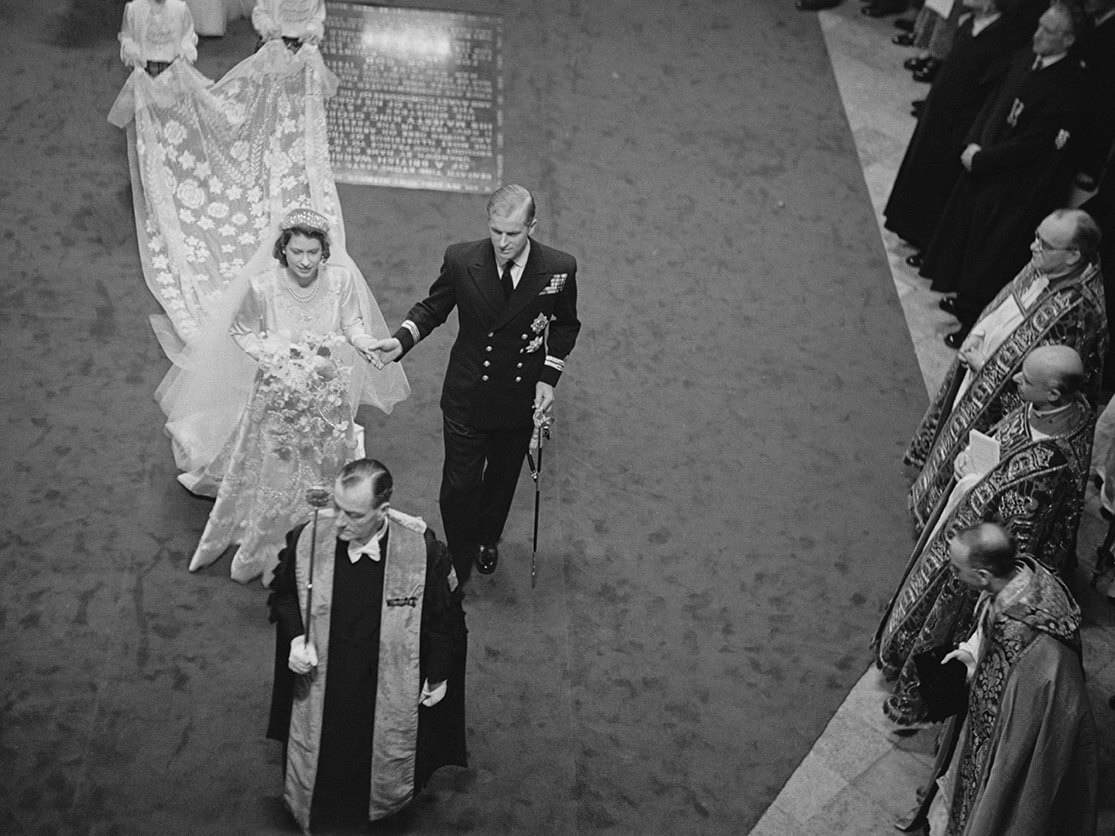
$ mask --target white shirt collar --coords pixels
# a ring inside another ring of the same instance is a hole
[[[350,542],[348,548],[348,555],[351,563],[355,563],[359,561],[362,556],[366,555],[372,560],[378,562],[380,558],[381,551],[380,546],[382,540],[388,529],[388,524],[385,519],[384,523],[376,533],[372,535],[366,543],[362,544],[358,544],[354,542]]]

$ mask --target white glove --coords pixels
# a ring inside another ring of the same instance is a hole
[[[305,637],[301,635],[292,639],[288,661],[288,666],[292,672],[301,675],[309,673],[319,663],[314,644],[305,642]]]
[[[420,698],[420,705],[428,707],[432,707],[442,700],[447,692],[447,681],[443,681],[432,686],[427,678],[423,685]]]

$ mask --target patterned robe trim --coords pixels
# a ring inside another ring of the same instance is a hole
[[[373,733],[370,819],[382,818],[402,808],[413,796],[418,702],[421,686],[418,669],[420,629],[426,565],[425,522],[392,510],[388,513],[390,529],[384,572],[384,593],[381,611],[379,669]],[[311,808],[317,769],[328,667],[330,622],[336,542],[333,525],[318,525],[313,576],[314,596],[309,631],[318,656],[318,666],[311,674],[296,678],[287,750],[284,801],[303,830],[309,833]],[[298,540],[295,569],[300,608],[305,612],[308,591],[311,526],[305,526]]]
[[[949,833],[963,833],[976,800],[985,784],[989,757],[998,734],[1002,698],[1013,669],[1038,637],[1044,633],[1062,642],[1079,655],[1081,651],[1080,626],[1082,614],[1062,581],[1032,559],[1022,558],[1033,575],[1021,597],[994,616],[985,634],[984,649],[977,666],[975,679],[969,695],[967,737],[958,751],[962,754],[949,819]]]
[[[1034,307],[976,375],[957,407],[942,402],[953,376],[963,373],[959,360],[954,360],[947,377],[912,441],[904,459],[910,464],[925,463],[910,492],[909,504],[920,529],[940,499],[951,477],[953,461],[966,443],[970,429],[985,430],[1019,402],[1012,381],[1026,355],[1035,347],[1049,342],[1052,329],[1070,315],[1079,312],[1079,319],[1083,320],[1089,307],[1102,312],[1104,308],[1099,272],[1095,265],[1089,265],[1081,274],[1042,296]],[[1090,328],[1077,328],[1076,340],[1068,340],[1080,353],[1089,373],[1089,395],[1102,377],[1102,359],[1106,351],[1107,333],[1105,327],[1096,329],[1096,346],[1085,345]],[[988,307],[992,309],[1008,296],[1028,286],[1033,270],[1029,265]],[[926,451],[941,420],[946,422],[931,449]]]
[[[1078,403],[1079,420],[1067,435],[1032,442],[1024,408],[1018,408],[999,423],[997,431],[1003,452],[1002,462],[972,488],[934,539],[918,554],[912,555],[913,566],[891,603],[879,631],[877,661],[886,679],[897,679],[895,691],[883,707],[886,714],[897,723],[919,722],[925,714],[913,656],[955,641],[970,632],[975,594],[949,571],[949,542],[956,532],[985,520],[999,520],[1011,530],[1023,552],[1037,554],[1050,563],[1059,562],[1067,545],[1062,518],[1066,516],[1066,506],[1076,507],[1078,472],[1086,470],[1078,451],[1090,436],[1093,418],[1082,397]]]

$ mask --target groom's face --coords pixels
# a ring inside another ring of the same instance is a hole
[[[535,219],[526,220],[530,204],[525,204],[516,210],[494,213],[489,216],[489,234],[500,268],[508,261],[516,259],[520,255],[527,244],[527,240],[536,223]]]

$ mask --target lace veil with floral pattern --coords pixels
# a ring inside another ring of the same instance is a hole
[[[336,90],[336,77],[325,67],[317,47],[307,43],[293,54],[279,41],[271,41],[213,83],[184,61],[177,61],[154,79],[141,69],[133,71],[109,113],[109,121],[127,131],[137,235],[145,281],[166,314],[152,316],[152,327],[173,366],[156,393],[166,414],[179,468],[192,471],[215,458],[234,429],[250,390],[256,366],[229,337],[228,326],[247,290],[249,278],[274,266],[272,251],[280,219],[295,206],[310,207],[330,219],[331,264],[339,264],[354,272],[366,326],[375,337],[389,336],[386,323],[360,272],[345,250],[344,224],[328,154],[324,100]],[[353,404],[370,403],[387,412],[409,394],[409,384],[397,363],[379,371],[360,362],[352,378]]]

